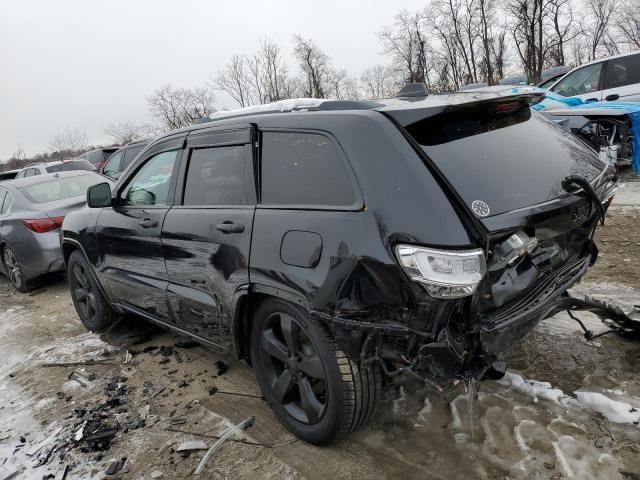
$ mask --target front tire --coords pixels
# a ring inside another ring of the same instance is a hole
[[[68,279],[72,300],[78,316],[84,325],[89,331],[98,332],[102,332],[108,329],[114,323],[115,315],[99,288],[93,276],[88,263],[81,252],[77,250],[70,255],[67,268],[68,270]]]
[[[251,340],[251,357],[258,383],[266,400],[281,423],[291,432],[304,441],[314,444],[325,444],[346,436],[367,423],[374,412],[381,391],[381,375],[377,366],[361,367],[350,359],[336,344],[332,336],[325,326],[315,321],[304,311],[285,301],[274,299],[263,302],[255,314]]]

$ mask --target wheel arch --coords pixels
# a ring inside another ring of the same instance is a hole
[[[233,315],[232,330],[233,349],[237,358],[245,360],[251,365],[250,350],[250,337],[254,314],[260,304],[269,299],[281,299],[289,302],[302,308],[308,312],[312,310],[311,304],[308,299],[301,294],[290,290],[268,285],[256,284],[252,284],[249,288],[237,293],[234,302],[235,306]]]

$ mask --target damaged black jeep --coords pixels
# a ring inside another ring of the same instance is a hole
[[[223,351],[231,351],[252,365],[265,398],[284,425],[302,439],[319,445],[348,434],[371,419],[385,378],[402,374],[415,376],[436,387],[447,380],[496,376],[504,370],[499,357],[566,300],[566,290],[581,278],[598,255],[592,238],[616,187],[615,172],[576,137],[528,108],[541,94],[511,88],[428,97],[418,87],[392,99],[373,102],[293,100],[212,115],[211,120],[161,137],[145,148],[112,189],[106,184],[90,188],[87,209],[69,214],[64,221],[62,239],[73,300],[81,320],[92,331],[106,330],[120,313],[135,314]]]

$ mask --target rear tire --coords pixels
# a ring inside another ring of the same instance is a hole
[[[11,248],[7,246],[2,250],[2,260],[5,267],[5,271],[7,272],[7,276],[12,285],[21,293],[28,293],[33,287],[26,279],[24,275],[22,266]]]
[[[307,313],[287,302],[277,299],[262,302],[255,315],[251,338],[251,357],[258,383],[266,400],[281,423],[292,433],[306,442],[319,445],[328,443],[346,436],[366,424],[372,416],[381,393],[381,375],[378,366],[362,368],[339,349],[327,328],[314,320]]]
[[[115,314],[107,302],[99,288],[90,269],[91,268],[81,252],[77,250],[71,253],[68,263],[68,279],[70,291],[74,306],[79,318],[87,329],[94,332],[102,332],[109,328],[113,323],[115,319]]]

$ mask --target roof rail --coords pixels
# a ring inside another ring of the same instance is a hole
[[[194,124],[200,124],[225,119],[261,114],[290,112],[299,111],[357,110],[378,108],[383,105],[374,101],[362,100],[341,100],[327,99],[305,98],[295,98],[230,110],[214,112],[208,116],[195,121]]]

